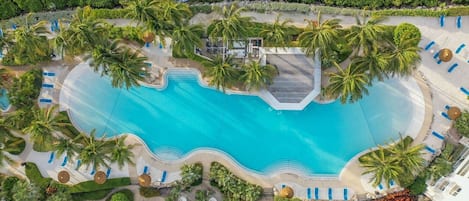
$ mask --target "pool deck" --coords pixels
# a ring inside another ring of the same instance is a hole
[[[415,134],[415,143],[424,143],[438,151],[442,145],[442,141],[430,134],[433,129],[448,138],[447,131],[452,123],[443,117],[440,113],[445,111],[444,105],[457,106],[463,109],[469,109],[469,103],[465,95],[458,89],[462,87],[469,88],[468,67],[469,47],[456,54],[450,62],[439,64],[433,59],[433,55],[441,48],[446,47],[454,51],[460,44],[464,43],[469,34],[469,26],[465,26],[461,29],[457,29],[454,22],[456,18],[446,17],[446,27],[440,28],[438,18],[410,17],[391,17],[384,23],[394,25],[404,22],[409,22],[418,26],[422,32],[422,40],[419,45],[422,49],[431,41],[435,41],[437,45],[429,50],[421,52],[422,60],[414,76],[423,95],[425,112],[422,126],[419,132]],[[230,158],[218,152],[210,151],[196,151],[184,158],[177,161],[169,162],[158,159],[151,153],[138,137],[129,134],[126,143],[139,144],[134,150],[134,154],[141,157],[140,162],[136,166],[130,165],[122,170],[116,170],[115,176],[130,176],[133,183],[137,183],[137,177],[141,172],[140,168],[142,164],[146,164],[156,169],[168,171],[169,175],[176,173],[182,165],[197,162],[204,164],[204,178],[208,177],[209,166],[212,161],[217,161],[228,167],[236,175],[250,182],[258,184],[265,188],[272,188],[281,184],[287,184],[295,187],[295,194],[301,198],[305,198],[305,189],[309,187],[332,188],[347,188],[358,194],[372,193],[377,190],[368,183],[369,175],[362,176],[363,169],[359,165],[357,158],[360,154],[350,160],[339,176],[334,178],[328,177],[310,177],[295,173],[282,173],[270,175],[262,175],[248,171]],[[35,161],[43,174],[55,178],[57,173],[62,167],[57,166],[55,162],[51,164],[47,163],[48,153],[34,152],[29,142],[26,149],[21,155],[13,158],[19,161]],[[174,67],[170,60],[169,49],[152,47],[150,48],[142,48],[144,52],[155,65],[161,67]],[[276,14],[264,14],[248,12],[244,16],[251,16],[261,22],[274,22]],[[294,24],[304,26],[304,18],[315,19],[316,15],[288,14],[282,16],[294,19]],[[24,175],[24,169],[20,166],[10,166],[2,169],[2,172]],[[79,172],[72,182],[78,182],[92,179],[89,175],[85,174],[86,170]],[[341,19],[344,26],[355,24],[355,18],[346,16],[334,16]],[[52,71],[63,72],[65,77],[68,68],[64,68],[59,65],[44,68]],[[54,81],[59,90],[64,78],[61,73]],[[448,66],[456,62],[461,65],[451,73],[447,72]],[[192,21],[199,19],[207,20],[207,16],[201,14]],[[424,156],[427,160],[435,156],[427,152]],[[56,94],[54,90],[54,103],[58,102]],[[469,17],[463,17],[463,21],[469,21]],[[323,15],[323,20],[332,16]],[[178,178],[173,174],[173,180]]]

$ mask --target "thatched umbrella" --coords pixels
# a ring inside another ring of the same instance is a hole
[[[288,186],[284,187],[280,192],[280,196],[286,198],[292,198],[294,196],[294,192],[292,188]]]
[[[70,176],[68,172],[64,170],[63,170],[59,172],[58,175],[58,181],[61,183],[66,183],[70,180]]]
[[[145,187],[146,187],[150,186],[151,182],[151,177],[147,174],[143,174],[138,177],[138,178],[140,186]]]
[[[461,116],[461,110],[457,107],[453,107],[455,106],[451,107],[448,110],[448,115],[451,120],[455,120]]]
[[[447,62],[451,60],[453,56],[453,54],[451,50],[446,48],[444,48],[440,50],[439,55],[439,59],[444,62]]]
[[[97,171],[95,175],[94,176],[94,181],[98,184],[104,184],[106,181],[106,174],[102,171]]]

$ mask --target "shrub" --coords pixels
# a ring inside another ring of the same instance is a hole
[[[426,190],[427,187],[426,180],[424,177],[419,177],[421,176],[417,177],[413,184],[409,186],[410,193],[413,195],[419,195],[423,194]]]
[[[456,120],[454,126],[458,132],[459,133],[464,136],[467,137],[469,137],[469,113],[468,111],[464,111],[460,117]]]
[[[146,198],[149,198],[159,196],[160,194],[159,190],[157,188],[149,187],[140,187],[139,190],[140,195]]]
[[[20,10],[18,6],[11,0],[1,0],[0,3],[0,19],[7,19],[16,16],[20,13]]]
[[[124,9],[92,9],[91,12],[91,16],[102,19],[110,19],[125,18],[128,12],[128,10]]]
[[[122,186],[126,186],[131,184],[130,179],[131,178],[125,177],[121,178],[119,178],[107,179],[105,183],[103,184],[98,184],[93,181],[88,181],[82,182],[71,187],[70,188],[70,192],[73,193],[89,192],[94,191],[108,189],[110,189]]]
[[[111,196],[111,201],[130,201],[124,193],[119,193],[121,192],[117,193],[116,193]]]
[[[417,39],[414,45],[417,46],[421,39],[421,33],[420,31],[415,25],[407,23],[401,23],[395,28],[394,33],[394,40],[395,44],[400,44],[400,41],[405,40],[413,39],[415,38]]]
[[[42,2],[39,0],[14,0],[14,1],[18,6],[19,8],[25,12],[38,12],[44,10],[44,8]]]
[[[42,70],[38,69],[34,69],[25,73],[18,78],[15,78],[11,88],[9,92],[9,97],[10,103],[14,106],[19,109],[23,108],[28,109],[35,105],[35,104],[40,92],[42,81]]]
[[[13,195],[12,190],[14,186],[20,179],[16,177],[10,176],[12,177],[7,177],[1,184],[1,191],[2,195],[5,200],[6,201],[10,201]]]
[[[121,197],[122,194],[123,196],[124,194],[125,198],[121,198],[127,201],[133,201],[134,199],[134,195],[132,191],[128,189],[123,189],[118,191],[114,193],[113,194],[113,195],[107,198],[106,201],[118,201],[113,197],[117,194],[121,194],[117,197]]]
[[[208,5],[192,5],[189,7],[192,12],[193,16],[194,15],[198,13],[204,13],[208,14],[212,12],[213,11],[213,7],[211,5],[207,4]]]
[[[448,13],[446,14],[449,16],[454,16],[465,15],[469,15],[469,7],[467,6],[463,6],[465,7],[459,6],[461,7],[451,7],[447,9]]]
[[[142,38],[143,32],[143,28],[139,26],[139,27],[126,26],[124,27],[113,27],[110,29],[109,36],[110,39],[121,39],[133,41],[137,42],[142,45],[145,43]]]
[[[86,200],[100,200],[105,198],[112,190],[113,189],[102,189],[104,190],[90,191],[91,192],[73,193],[72,196],[73,200],[79,201]]]
[[[181,167],[182,185],[186,186],[184,187],[195,186],[201,184],[202,182],[203,167],[201,163],[196,163],[194,164],[186,164]]]

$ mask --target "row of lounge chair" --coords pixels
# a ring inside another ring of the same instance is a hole
[[[463,28],[462,27],[462,18],[461,16],[457,16],[456,19],[456,27],[459,29]],[[446,16],[442,15],[439,17],[439,21],[440,27],[444,27],[445,23],[445,17]]]
[[[55,157],[55,152],[51,152],[49,158],[48,163],[52,165],[56,158]],[[60,166],[65,167],[69,162],[68,156],[65,156]],[[76,167],[73,169],[78,171],[81,166],[81,161],[82,160],[78,159],[75,164],[75,166]],[[106,178],[109,178],[111,173],[111,168],[107,168],[106,173]],[[93,168],[90,173],[90,175],[94,175],[96,172],[97,171]]]
[[[167,172],[168,171],[164,170],[163,169],[162,174],[161,178],[158,181],[162,183],[166,182]],[[150,174],[149,169],[149,167],[148,166],[144,166],[144,168],[142,174]]]
[[[448,73],[452,73],[459,65],[459,63],[455,62],[450,65],[447,71]],[[435,41],[430,41],[424,48],[425,51],[428,51],[436,44]],[[454,52],[457,54],[458,54],[467,46],[463,43],[459,45]],[[439,58],[440,51],[439,53],[439,51],[434,54],[433,53],[433,58],[435,59],[437,64],[441,64],[442,62]],[[469,59],[467,62],[469,63]]]
[[[44,83],[42,84],[42,88],[46,90],[54,89],[54,84],[49,80],[53,80],[55,78],[56,74],[55,72],[49,72],[45,71],[44,70],[43,75],[45,79]],[[52,104],[53,102],[53,101],[50,97],[46,96],[41,96],[39,99],[39,103],[42,104]]]

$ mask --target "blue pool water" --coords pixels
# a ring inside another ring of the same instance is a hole
[[[367,97],[355,104],[341,104],[337,101],[329,104],[310,103],[303,111],[275,111],[257,96],[229,95],[199,85],[197,76],[187,72],[170,73],[167,88],[160,90],[145,87],[133,88],[129,90],[112,88],[107,77],[102,78],[88,67],[79,65],[68,76],[61,93],[61,105],[68,108],[75,125],[84,131],[88,132],[95,128],[100,133],[106,133],[107,137],[125,133],[134,133],[144,140],[148,146],[157,156],[169,160],[180,158],[198,148],[207,148],[221,150],[228,154],[245,167],[261,173],[287,169],[298,169],[309,175],[318,174],[338,175],[347,162],[358,153],[397,138],[399,132],[404,134],[413,118],[410,114],[414,109],[407,92],[398,80],[389,80],[383,83],[375,83]]]
[[[5,89],[0,89],[0,110],[4,110],[8,109],[8,108],[10,104],[8,99],[7,92]]]

